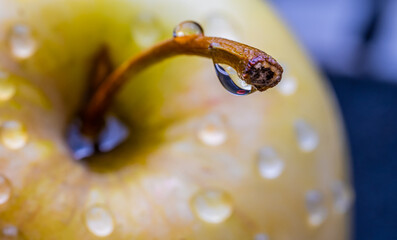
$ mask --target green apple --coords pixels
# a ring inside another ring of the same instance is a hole
[[[349,239],[349,212],[352,199],[345,142],[333,96],[327,85],[268,5],[260,0],[241,1],[115,0],[0,0],[0,236],[4,239],[176,239],[244,239],[269,240],[292,239]],[[65,139],[69,125],[84,103],[94,55],[104,46],[108,48],[113,67],[162,40],[171,38],[174,26],[183,20],[193,20],[202,24],[206,35],[229,38],[261,49],[275,57],[284,67],[283,79],[276,88],[246,96],[235,96],[222,89],[210,60],[196,57],[178,57],[169,59],[146,70],[127,83],[113,103],[111,112],[129,126],[129,138],[113,151],[96,155],[87,160],[78,161],[73,158]]]

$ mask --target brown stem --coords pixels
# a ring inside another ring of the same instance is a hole
[[[89,86],[87,90],[88,92],[87,97],[91,97],[94,93],[95,92],[97,87],[109,76],[113,70],[114,69],[112,65],[109,53],[109,49],[105,46],[102,46],[94,57],[92,61],[93,64],[92,64],[90,72],[88,77],[89,81]]]
[[[208,37],[201,35],[191,35],[189,36],[177,37],[160,43],[145,51],[136,56],[134,56],[126,61],[114,71],[101,83],[90,97],[82,113],[82,130],[85,134],[92,135],[97,134],[102,126],[103,117],[110,106],[116,94],[126,81],[128,76],[130,78],[144,69],[167,58],[178,55],[195,55],[210,58],[216,63],[221,63],[226,64],[234,68],[237,72],[239,76],[249,84],[253,85],[257,90],[262,91],[274,86],[280,81],[283,70],[281,66],[270,56],[264,52],[255,48],[233,41],[221,38],[212,37]]]

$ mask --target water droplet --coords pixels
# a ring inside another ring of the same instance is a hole
[[[284,162],[280,159],[278,155],[273,148],[267,147],[265,147],[259,150],[259,158],[258,163],[259,171],[261,175],[263,178],[272,179],[277,178],[282,172],[284,168]]]
[[[11,186],[8,180],[4,176],[0,175],[0,205],[4,204],[10,199],[11,195]]]
[[[198,138],[205,144],[211,146],[216,146],[220,145],[226,141],[227,136],[223,121],[222,120],[218,115],[208,115],[199,129],[198,134]]]
[[[138,16],[134,22],[133,26],[132,27],[132,34],[133,38],[137,44],[141,47],[145,48],[151,46],[160,39],[160,34],[159,29],[161,29],[157,20],[156,19],[153,15],[147,13],[143,13]]]
[[[254,237],[254,240],[269,240],[269,239],[268,235],[267,235],[263,233],[258,233],[260,234],[256,234]]]
[[[305,152],[310,152],[314,150],[317,146],[319,141],[319,138],[317,133],[306,121],[302,120],[296,120],[294,126],[297,139],[300,149]]]
[[[332,189],[333,199],[333,203],[334,211],[338,213],[343,214],[347,212],[350,208],[353,201],[353,194],[351,189],[342,182],[338,182],[333,183]]]
[[[308,223],[312,226],[318,226],[322,224],[325,220],[327,216],[327,209],[325,208],[324,197],[322,193],[316,190],[311,190],[306,193],[306,207],[308,214]]]
[[[15,95],[16,91],[16,87],[14,83],[13,83],[8,79],[6,79],[0,78],[0,101],[6,101],[10,99]]]
[[[17,227],[9,224],[5,224],[7,225],[4,225],[0,232],[0,239],[3,240],[22,240],[26,238],[21,234],[21,233]]]
[[[206,222],[211,223],[220,223],[224,221],[231,216],[233,211],[232,200],[230,196],[226,193],[222,191],[214,190],[209,190],[200,192],[194,197],[192,202],[193,208],[200,219]]]
[[[281,80],[277,86],[278,91],[282,94],[286,96],[292,95],[296,91],[297,87],[297,81],[295,77],[291,76],[286,76]]]
[[[215,36],[224,38],[232,40],[239,41],[240,39],[238,32],[236,26],[237,26],[235,22],[230,17],[226,16],[225,16],[219,13],[215,13],[208,16],[204,23],[205,24],[206,34],[209,36]]]
[[[26,25],[22,24],[16,24],[11,30],[9,42],[12,54],[17,58],[24,59],[28,58],[33,55],[36,50],[37,45],[34,37],[32,33],[31,28]]]
[[[114,221],[112,216],[107,208],[102,206],[93,206],[86,211],[85,216],[85,222],[88,229],[91,233],[99,237],[105,237],[110,235],[114,230]]]
[[[175,27],[173,31],[173,37],[181,37],[191,35],[203,35],[204,33],[204,32],[201,26],[197,23],[193,21],[185,21],[183,22],[182,22]]]
[[[1,133],[0,137],[2,142],[7,148],[12,149],[14,150],[19,149],[25,146],[28,138],[28,134],[24,125],[18,121],[10,120],[12,121],[7,121],[2,124],[1,129]]]
[[[19,231],[17,227],[12,225],[5,225],[2,229],[2,230],[0,234],[1,239],[4,240],[21,239],[23,239],[23,237],[19,235]]]
[[[248,84],[238,76],[236,70],[229,66],[224,64],[217,64],[215,63],[214,65],[218,78],[225,89],[231,93],[237,95],[247,95],[253,92],[252,90],[252,86]]]

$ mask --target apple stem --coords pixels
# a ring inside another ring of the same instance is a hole
[[[93,90],[89,95],[87,103],[83,109],[81,117],[82,119],[82,132],[87,135],[92,136],[96,136],[103,127],[104,117],[117,93],[127,80],[127,75],[129,80],[141,71],[148,67],[165,59],[178,55],[193,55],[211,58],[215,63],[226,64],[236,69],[238,74],[246,83],[250,84],[259,91],[263,91],[274,86],[280,81],[283,70],[281,66],[270,56],[264,52],[255,48],[233,41],[221,38],[213,37],[208,37],[201,35],[189,35],[187,36],[177,37],[161,42],[149,49],[127,60],[123,63],[111,73],[107,75],[112,67],[108,60],[108,52],[106,47],[99,52],[97,66],[91,86]],[[268,71],[273,72],[268,75]]]
[[[89,76],[90,81],[90,85],[88,91],[91,92],[87,95],[92,95],[96,89],[111,73],[114,69],[110,58],[109,50],[104,44],[99,50],[93,59],[93,63]]]

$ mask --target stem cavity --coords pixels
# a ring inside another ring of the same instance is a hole
[[[116,95],[126,82],[141,71],[165,59],[179,55],[191,55],[200,56],[212,59],[215,65],[229,66],[234,70],[238,79],[242,80],[245,85],[253,86],[250,93],[256,90],[263,91],[276,85],[281,79],[283,70],[276,60],[266,53],[253,47],[223,38],[211,37],[204,36],[203,30],[199,24],[191,21],[185,21],[180,24],[174,29],[173,38],[162,42],[139,54],[130,58],[110,73],[112,67],[109,61],[107,61],[107,50],[103,48],[98,55],[102,60],[98,62],[98,71],[92,80],[86,104],[82,110],[81,115],[81,130],[83,134],[96,138],[104,126],[105,115],[109,109]],[[247,95],[237,88],[231,92],[237,95]],[[232,76],[230,81],[235,81]],[[224,82],[220,79],[224,86]]]

